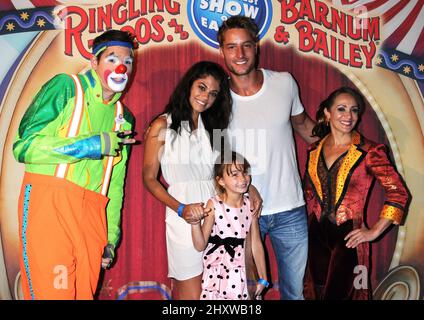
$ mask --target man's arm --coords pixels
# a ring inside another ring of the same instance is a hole
[[[121,216],[124,194],[124,185],[128,158],[130,150],[130,145],[123,145],[121,152],[121,159],[113,168],[107,195],[109,199],[110,199],[106,208],[107,224],[107,242],[102,258],[102,266],[104,269],[109,268],[113,261],[115,256],[115,249],[119,242],[121,234]],[[125,125],[121,130],[128,131],[132,130],[134,123],[134,119],[132,115],[126,112],[125,117],[127,121]]]
[[[74,108],[74,104],[75,90],[73,80],[67,75],[61,74],[56,76],[46,83],[38,93],[25,113],[20,123],[19,129],[13,145],[13,152],[16,160],[22,163],[41,164],[48,164],[71,163],[77,162],[83,159],[99,159],[104,155],[108,155],[114,153],[114,149],[110,150],[107,146],[116,146],[120,140],[114,135],[108,132],[104,133],[92,133],[81,135],[74,137],[66,137],[67,127],[72,116]],[[109,143],[103,143],[106,138]]]
[[[114,248],[118,244],[120,237],[121,212],[124,194],[124,182],[125,180],[127,163],[130,150],[130,145],[124,145],[121,152],[121,159],[113,168],[108,191],[109,202],[106,209],[107,216],[108,236],[108,243],[113,244]],[[121,128],[121,130],[132,130],[134,119],[129,113],[125,113],[125,118],[127,121],[126,126]]]
[[[70,163],[75,161],[69,161],[67,156],[60,152],[55,152],[55,148],[61,148],[74,141],[71,140],[64,143],[63,138],[58,136],[58,132],[65,129],[61,129],[65,120],[71,116],[67,107],[75,96],[75,90],[72,79],[68,75],[60,74],[49,80],[40,90],[34,98],[21,120],[17,135],[14,142],[13,150],[16,160],[22,163],[52,164],[59,163]]]
[[[312,129],[314,128],[315,124],[315,123],[304,110],[303,112],[297,115],[293,116],[291,116],[291,122],[294,130],[309,144],[310,144],[318,140],[318,137],[312,137]]]

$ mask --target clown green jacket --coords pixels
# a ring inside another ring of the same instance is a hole
[[[118,93],[107,103],[103,101],[101,83],[95,71],[91,69],[84,74],[78,74],[84,93],[84,105],[78,135],[74,137],[66,137],[75,106],[76,89],[72,78],[65,74],[59,74],[47,82],[36,95],[22,119],[13,146],[14,155],[17,161],[25,163],[25,172],[54,176],[57,165],[64,163],[70,164],[65,179],[89,190],[100,193],[107,159],[101,155],[100,133],[114,131],[115,121],[115,105],[122,94]],[[108,242],[116,246],[120,236],[121,209],[123,201],[124,183],[129,146],[125,146],[121,152],[113,160],[113,169],[108,190],[106,196],[110,199],[106,209],[108,229]],[[121,120],[121,130],[132,130],[134,118],[124,106],[124,121]]]

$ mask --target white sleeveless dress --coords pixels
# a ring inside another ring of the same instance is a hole
[[[206,130],[199,114],[198,129],[191,134],[188,122],[183,122],[181,128],[181,135],[168,128],[172,122],[171,116],[167,116],[168,129],[166,131],[164,149],[160,160],[162,173],[165,180],[169,185],[168,192],[181,203],[187,204],[201,202],[205,203],[216,193],[213,181],[213,165],[218,153],[212,150]],[[191,226],[174,211],[166,207],[166,232],[168,267],[168,277],[174,278],[178,280],[186,280],[201,274],[203,270],[202,253],[197,251],[192,244]]]

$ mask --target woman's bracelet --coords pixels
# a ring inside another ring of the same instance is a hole
[[[269,282],[268,281],[261,278],[259,278],[258,281],[258,283],[264,285],[266,287],[270,286],[269,285]]]
[[[181,203],[178,208],[178,211],[177,212],[179,217],[182,217],[183,210],[185,206],[186,205]]]

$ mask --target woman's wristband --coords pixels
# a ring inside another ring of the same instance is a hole
[[[181,203],[178,208],[178,211],[177,212],[179,217],[182,217],[183,210],[185,206],[186,205]]]
[[[258,283],[264,285],[264,287],[268,287],[269,286],[269,282],[268,281],[261,278],[259,278],[258,281]]]

